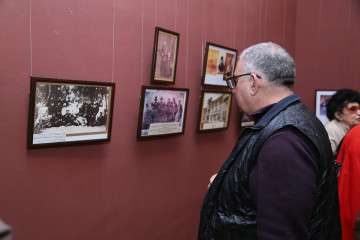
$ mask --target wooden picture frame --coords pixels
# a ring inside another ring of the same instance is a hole
[[[55,147],[98,142],[107,142],[111,140],[111,132],[115,87],[115,83],[84,81],[31,77],[28,125],[27,147],[30,149],[35,148]]]
[[[178,51],[179,42],[180,34],[175,32],[158,27],[155,27],[155,34],[153,51],[152,66],[151,77],[150,82],[153,84],[159,83],[163,83],[174,84],[175,82],[176,71]]]
[[[212,43],[208,42],[207,41],[206,46],[202,75],[202,85],[207,86],[212,86],[227,87],[227,83],[224,79],[228,77],[232,77],[234,73],[236,63],[237,55],[237,50]]]
[[[200,108],[199,115],[198,119],[197,132],[202,132],[220,130],[227,129],[229,125],[230,112],[231,108],[232,98],[232,93],[223,91],[212,91],[202,90],[201,95]]]
[[[323,124],[324,126],[329,120],[326,114],[326,105],[327,103],[330,99],[337,91],[338,90],[315,90],[315,114]]]
[[[184,133],[187,108],[189,89],[181,88],[155,87],[156,86],[142,86],[141,93],[141,99],[140,103],[138,125],[137,138],[140,140],[156,137],[161,137],[165,136],[182,134]]]

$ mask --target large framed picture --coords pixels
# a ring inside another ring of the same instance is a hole
[[[230,92],[214,91],[207,91],[203,90],[201,93],[200,109],[199,114],[199,119],[197,129],[198,132],[212,131],[217,130],[227,129],[229,124],[230,110],[231,109],[232,95]]]
[[[172,135],[183,134],[185,127],[185,123],[189,90],[182,88],[173,88],[149,86],[142,86],[138,125],[137,137],[140,141],[147,138]]]
[[[111,133],[113,106],[115,89],[115,83],[83,81],[58,79],[31,77],[28,128],[27,148],[33,148],[54,147],[96,142],[105,142],[111,140]]]
[[[180,34],[178,33],[158,27],[155,27],[155,36],[154,43],[152,64],[151,81],[152,84],[157,83],[168,83],[175,84],[176,69],[179,41]]]
[[[328,102],[332,96],[334,94],[338,91],[335,90],[316,90],[315,107],[316,116],[318,117],[321,122],[325,125],[329,120],[327,117],[326,112],[326,106]]]
[[[237,50],[222,46],[212,43],[206,42],[206,48],[203,67],[202,78],[202,84],[205,85],[216,86],[227,87],[226,81],[223,81],[227,78],[233,76],[236,64]]]

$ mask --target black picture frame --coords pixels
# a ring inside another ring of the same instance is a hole
[[[189,89],[183,88],[155,87],[157,86],[142,86],[139,113],[137,136],[137,140],[142,140],[157,137],[162,137],[172,135],[184,134],[185,128],[187,107],[188,103]]]
[[[202,86],[208,86],[227,87],[227,83],[224,80],[225,78],[233,76],[235,68],[237,56],[237,50],[235,49],[208,42],[207,41],[206,46],[202,75]]]
[[[29,106],[28,125],[27,148],[31,149],[35,148],[56,147],[99,142],[107,142],[111,140],[111,134],[113,110],[115,87],[115,83],[72,80],[47,78],[31,77],[30,82],[30,97]]]
[[[177,61],[180,34],[160,27],[155,27],[155,32],[153,52],[152,65],[151,78],[150,80],[151,84],[161,83],[170,84],[174,84],[175,82]]]

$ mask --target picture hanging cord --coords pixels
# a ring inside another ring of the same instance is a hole
[[[283,24],[282,39],[282,45],[285,45],[285,27],[286,23],[285,25],[286,21],[286,0],[284,0],[283,7],[284,5],[283,10],[284,13],[283,18]]]
[[[259,42],[262,42],[261,37],[261,23],[262,9],[262,1],[260,1],[260,5],[259,20]],[[266,18],[266,9],[265,11],[265,20]],[[265,8],[267,5],[266,3]],[[264,27],[266,25],[265,23]],[[264,37],[265,39],[265,34]]]
[[[189,34],[189,0],[187,2],[187,32],[186,49],[186,89],[188,86],[188,54],[189,50],[188,50]]]
[[[261,35],[261,19],[262,13],[260,10],[259,19],[259,42],[262,42]],[[265,19],[267,19],[268,15],[268,10],[267,12],[268,6],[268,1],[266,0],[265,5],[265,11],[264,16],[265,14]],[[265,40],[267,33],[266,25],[264,22],[264,33],[263,37]],[[261,5],[260,8],[261,10]]]
[[[203,30],[202,28],[203,32],[202,41],[201,54],[202,58],[201,56],[201,69],[203,69],[204,65],[204,59],[205,47],[204,45],[206,41],[206,20],[205,22],[206,18],[206,0],[203,0]],[[201,76],[201,72],[200,70],[200,74]]]
[[[30,0],[30,4],[29,8],[30,14],[29,18],[30,24],[29,24],[30,26],[30,30],[29,28],[30,37],[29,35],[30,39],[30,76],[32,76],[32,1]]]
[[[318,45],[321,46],[321,28],[322,20],[321,22],[322,18],[322,0],[320,0],[319,13],[319,18],[318,33]]]
[[[246,12],[243,14],[244,18],[243,23],[243,32],[244,30],[243,39],[243,50],[245,47],[246,33],[245,28],[246,30],[246,20],[247,20],[246,16]],[[245,0],[245,8],[244,6],[245,12],[247,8],[247,0]]]
[[[115,15],[116,13],[115,0],[113,2],[113,40],[112,38],[113,42],[113,44],[112,48],[113,46],[112,59],[112,82],[114,82],[114,69],[115,53],[115,42],[114,44],[115,40]]]
[[[155,26],[157,26],[157,8],[158,4],[157,0],[155,2]]]
[[[141,32],[142,30],[141,39],[141,55],[142,53],[141,62],[141,85],[143,85],[143,72],[144,66],[143,68],[144,62],[144,32],[144,0],[142,2],[142,17]]]
[[[177,5],[178,1],[176,0],[175,1],[175,15],[174,13],[175,17],[175,29],[174,27],[176,33],[177,25]]]

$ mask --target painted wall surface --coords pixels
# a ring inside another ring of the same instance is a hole
[[[298,2],[297,13],[296,36],[296,51],[297,77],[296,90],[303,98],[304,103],[308,105],[310,109],[315,110],[315,89],[335,90],[343,88],[351,88],[360,91],[360,80],[359,82],[360,70],[359,66],[360,60],[360,2],[357,0],[303,0]]]
[[[99,239],[145,239],[149,240],[170,239],[175,240],[196,239],[200,207],[210,176],[218,170],[229,154],[240,131],[239,123],[240,117],[234,100],[232,105],[229,129],[222,131],[198,134],[196,128],[198,118],[201,75],[205,45],[208,41],[240,50],[252,44],[264,41],[273,41],[285,47],[295,58],[297,66],[297,78],[296,89],[310,109],[314,109],[315,89],[334,89],[349,87],[360,90],[358,79],[359,73],[360,8],[358,0],[304,0],[300,1],[284,0],[138,0],[127,1],[113,0],[64,0],[60,1],[38,0],[1,0],[0,5],[0,110],[1,114],[0,129],[0,218],[13,227],[16,240]],[[112,136],[111,143],[31,150],[26,149],[30,76],[110,82],[116,83]],[[140,91],[142,85],[150,85],[151,63],[155,25],[180,33],[180,43],[175,87],[190,88],[186,127],[184,135],[140,142],[136,138]]]

